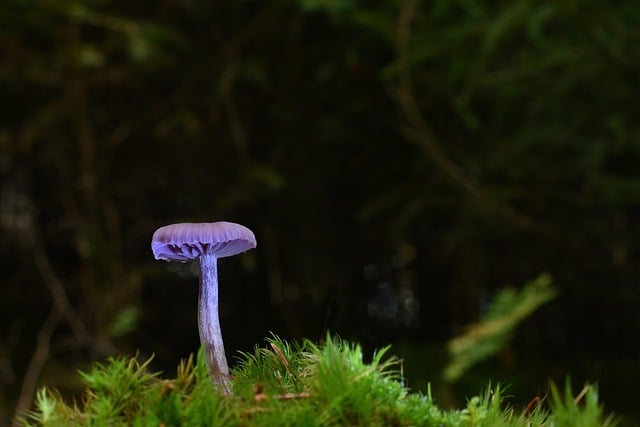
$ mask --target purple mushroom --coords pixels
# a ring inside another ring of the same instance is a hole
[[[184,262],[198,258],[200,269],[200,281],[198,311],[199,332],[201,343],[204,347],[211,376],[224,395],[230,393],[229,372],[222,339],[218,313],[218,292],[217,259],[234,255],[256,247],[256,240],[252,231],[241,225],[228,222],[215,222],[211,223],[182,223],[165,226],[157,229],[153,235],[151,246],[155,258],[160,260]]]

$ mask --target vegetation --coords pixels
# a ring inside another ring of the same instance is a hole
[[[542,275],[535,280],[527,284],[518,292],[513,289],[506,289],[498,293],[486,311],[481,321],[469,327],[463,335],[456,337],[449,341],[448,348],[451,358],[444,371],[444,379],[448,381],[455,381],[474,365],[494,355],[505,348],[513,337],[515,328],[528,317],[540,306],[555,298],[557,292],[551,285],[552,279],[547,275]]]
[[[501,386],[489,387],[480,395],[470,398],[463,410],[440,409],[430,394],[413,393],[403,385],[400,360],[387,356],[389,347],[376,352],[370,363],[364,363],[361,347],[328,336],[321,346],[305,341],[300,345],[292,345],[276,337],[267,339],[269,347],[256,349],[254,353],[242,355],[239,365],[233,373],[234,394],[224,397],[213,387],[201,352],[195,364],[191,358],[179,364],[176,379],[168,380],[147,371],[148,361],[141,363],[134,358],[113,358],[104,364],[96,364],[90,371],[80,374],[87,388],[80,404],[67,405],[55,391],[42,388],[37,394],[36,409],[21,421],[24,426],[80,426],[99,425],[122,426],[360,426],[430,426],[455,427],[548,426],[611,427],[617,424],[613,418],[605,416],[595,386],[586,386],[578,397],[574,397],[569,386],[562,392],[552,385],[549,399],[534,400],[523,412],[507,405]]]
[[[423,361],[406,366],[406,382],[418,389],[431,380],[434,398],[456,407],[491,381],[509,384],[517,406],[569,374],[577,384],[596,382],[610,409],[640,425],[637,388],[640,383],[640,289],[640,105],[637,94],[640,83],[640,7],[637,0],[271,0],[224,1],[4,0],[0,9],[0,272],[0,426],[29,407],[39,386],[47,383],[66,397],[81,392],[76,371],[120,354],[154,354],[153,369],[167,372],[197,347],[196,284],[190,265],[168,267],[153,261],[148,242],[156,227],[180,221],[232,220],[252,228],[258,240],[258,250],[221,267],[220,311],[227,351],[248,351],[271,330],[288,340],[321,339],[329,329],[369,350],[393,344],[404,359]],[[441,380],[452,343],[490,315],[490,302],[507,286],[516,294],[543,271],[554,277],[556,295],[523,319],[505,313],[509,327],[483,337],[486,355],[459,353],[460,364],[449,381]]]

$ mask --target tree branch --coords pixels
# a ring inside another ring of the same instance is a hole
[[[21,425],[18,421],[18,417],[23,415],[30,409],[33,398],[40,374],[49,356],[50,350],[50,342],[54,331],[59,324],[61,317],[58,307],[54,303],[49,315],[42,326],[37,337],[37,344],[36,349],[30,361],[26,372],[23,378],[22,385],[15,411],[15,415],[13,423],[13,427],[17,427]]]
[[[407,121],[407,126],[403,129],[403,133],[407,140],[415,144],[434,161],[435,165],[452,180],[477,199],[490,206],[512,224],[519,228],[537,233],[553,240],[557,240],[547,227],[528,216],[516,210],[507,203],[483,187],[473,179],[441,149],[438,139],[426,120],[415,100],[410,62],[411,52],[410,44],[411,36],[411,25],[415,12],[417,1],[405,2],[401,9],[398,18],[396,32],[400,66],[400,72],[398,82],[398,102]]]

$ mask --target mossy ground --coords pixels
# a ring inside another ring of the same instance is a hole
[[[455,410],[439,408],[430,395],[412,392],[405,387],[397,359],[387,356],[388,348],[377,352],[370,363],[365,363],[359,346],[329,336],[320,346],[307,340],[301,344],[290,344],[275,337],[267,339],[267,346],[241,355],[241,361],[233,371],[233,394],[224,397],[212,387],[203,358],[189,358],[179,365],[175,379],[163,379],[147,369],[149,361],[141,363],[134,358],[113,358],[103,364],[97,364],[88,372],[80,374],[87,388],[80,402],[66,403],[56,391],[43,388],[37,394],[34,410],[20,421],[27,426],[360,426],[579,426],[612,426],[616,421],[605,415],[598,399],[596,387],[588,386],[575,397],[568,387],[562,392],[552,386],[550,397],[522,411],[509,407],[499,386],[489,387],[480,395],[469,399],[465,408]]]

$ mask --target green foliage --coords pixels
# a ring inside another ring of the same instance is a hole
[[[465,333],[449,341],[448,348],[451,358],[444,372],[445,380],[453,382],[460,378],[473,365],[493,356],[507,345],[516,327],[542,305],[554,299],[557,293],[552,284],[552,279],[548,274],[544,274],[528,283],[519,291],[512,289],[506,289],[501,291],[496,295],[480,322],[469,327]]]
[[[578,395],[574,397],[569,379],[566,380],[564,394],[553,384],[551,384],[551,399],[550,406],[553,412],[550,418],[550,422],[560,426],[572,424],[584,427],[613,427],[619,423],[611,416],[605,417],[601,406],[598,401],[598,390],[596,386],[590,385],[586,385]],[[579,405],[583,399],[585,404]]]
[[[116,359],[112,358],[105,364],[96,364],[90,372],[80,372],[80,376],[88,388],[85,398],[85,408],[84,415],[90,419],[127,419],[133,414],[140,410],[140,405],[143,401],[143,397],[147,391],[147,387],[151,380],[159,374],[148,374],[147,367],[152,359],[140,364],[135,358],[129,359]],[[113,382],[116,377],[118,382]]]
[[[115,318],[112,322],[110,326],[110,335],[114,337],[118,337],[126,334],[133,331],[139,319],[140,314],[139,309],[133,306],[128,306],[123,309],[117,314]]]
[[[595,387],[587,386],[577,398],[573,398],[568,386],[563,397],[552,385],[551,406],[546,410],[541,404],[516,416],[515,410],[505,405],[501,387],[489,387],[478,396],[470,398],[464,408],[457,410],[438,408],[429,392],[425,395],[408,390],[398,369],[399,360],[386,356],[388,347],[375,353],[370,363],[364,363],[361,347],[327,335],[325,342],[319,346],[309,341],[291,345],[274,336],[267,339],[269,346],[242,355],[239,365],[233,372],[233,395],[224,397],[213,388],[201,351],[195,364],[192,357],[180,363],[174,380],[165,380],[147,370],[150,359],[141,364],[134,358],[113,358],[104,364],[97,364],[88,372],[80,374],[87,388],[80,405],[67,405],[57,392],[46,389],[39,390],[35,403],[36,409],[20,422],[25,426],[159,426],[301,426],[401,426],[405,425],[454,427],[487,426],[614,426],[614,419],[605,417]]]
[[[228,277],[244,286],[226,286],[226,312],[242,314],[242,322],[230,320],[225,329],[241,349],[276,323],[284,336],[313,336],[324,322],[347,337],[371,330],[412,338],[414,345],[442,346],[450,327],[474,318],[479,300],[495,284],[521,282],[544,268],[562,283],[562,307],[554,313],[540,313],[540,323],[554,328],[527,341],[532,364],[514,367],[528,373],[539,367],[561,373],[580,360],[581,377],[598,379],[603,390],[619,392],[612,403],[633,413],[639,344],[637,323],[640,184],[640,105],[636,100],[640,77],[640,8],[635,0],[604,2],[596,0],[388,1],[322,0],[132,2],[56,0],[5,0],[0,11],[0,71],[3,124],[0,129],[0,253],[6,264],[1,309],[0,425],[39,380],[62,387],[88,354],[100,358],[119,350],[148,347],[172,360],[193,350],[182,325],[167,329],[167,318],[193,312],[193,298],[176,298],[175,280],[161,273],[162,265],[152,262],[146,242],[155,227],[171,222],[235,218],[255,227],[261,247]],[[370,295],[359,274],[364,264],[380,262],[379,271],[392,269],[391,254],[400,241],[415,248],[415,263],[403,267],[395,283],[420,309],[411,323],[398,318],[379,329],[365,309]],[[53,302],[63,317],[48,339],[40,332]],[[52,350],[38,375],[28,375],[30,355],[42,355],[49,341]],[[603,347],[616,370],[600,370]],[[126,306],[138,307],[141,319],[130,318]],[[60,303],[63,289],[70,304]]]

